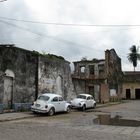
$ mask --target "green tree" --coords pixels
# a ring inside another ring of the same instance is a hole
[[[131,48],[130,46],[130,53],[128,53],[128,57],[127,55],[129,61],[133,64],[134,70],[135,72],[135,67],[137,67],[137,63],[139,59],[140,61],[139,47],[136,47],[134,44]]]

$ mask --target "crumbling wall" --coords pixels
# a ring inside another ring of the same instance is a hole
[[[109,102],[110,97],[109,99],[109,93],[108,84],[101,84],[101,85],[100,89],[101,87],[100,92],[100,102],[103,103]]]
[[[71,76],[71,72],[69,62],[66,61],[61,58],[58,58],[54,56],[40,56],[39,59],[39,70],[38,81],[38,88],[39,94],[47,92],[56,93],[61,95],[65,98],[64,99],[70,100],[74,95],[72,81]]]
[[[86,93],[86,84],[85,80],[81,80],[73,79],[74,90],[76,94],[76,95],[84,93]]]
[[[91,60],[84,60],[76,62],[74,62],[74,72],[72,76],[73,79],[74,89],[77,95],[78,94],[85,93],[93,95],[96,101],[98,102],[99,100],[100,88],[100,84],[105,82],[106,77],[105,68],[105,60],[103,59],[97,60],[99,59],[95,59]]]
[[[37,68],[36,64],[37,58],[35,54],[29,51],[22,49],[14,47],[14,45],[0,45],[0,72],[4,74],[7,69],[12,71],[13,72],[15,76],[13,80],[13,96],[12,94],[13,103],[21,103],[30,102],[34,100],[35,98],[36,86],[35,88],[36,78],[36,68]],[[0,97],[2,97],[4,91],[0,89]],[[0,81],[0,87],[3,87],[3,81]],[[0,99],[1,103],[2,101],[2,99]]]
[[[109,89],[115,89],[117,94],[119,94],[118,91],[120,91],[119,88],[121,85],[123,78],[122,78],[123,76],[121,66],[121,60],[116,53],[114,49],[110,49],[112,50],[106,50],[105,54],[105,58],[106,68],[107,81],[109,85]]]
[[[4,87],[4,81],[3,76],[4,78],[4,74],[1,70],[0,72],[0,105],[3,101],[3,97]],[[0,64],[1,64],[1,63],[0,62]]]

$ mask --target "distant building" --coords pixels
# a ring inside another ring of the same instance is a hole
[[[124,71],[123,74],[123,85],[122,90],[123,88],[122,93],[122,99],[140,99],[140,71],[134,71],[136,72],[132,71]]]
[[[71,72],[69,62],[58,56],[46,54],[47,55],[42,55],[37,52],[33,51],[30,51],[15,47],[14,45],[0,45],[0,104],[4,106],[2,107],[5,109],[12,109],[16,104],[20,105],[22,103],[30,103],[34,101],[40,93],[50,92],[54,93],[61,94],[64,98],[69,100],[74,94],[73,91],[73,87],[71,77]]]
[[[116,53],[114,49],[110,49],[112,50],[106,50],[105,53],[105,59],[101,59],[85,60],[85,59],[80,61],[74,62],[74,72],[72,76],[73,83],[74,85],[74,89],[77,95],[78,94],[83,93],[87,93],[93,95],[96,101],[103,102],[107,102],[109,101],[111,97],[115,97],[120,98],[122,86],[122,77],[121,60]]]

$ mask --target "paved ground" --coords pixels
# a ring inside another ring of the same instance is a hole
[[[35,115],[30,112],[9,112],[11,113],[6,113],[0,114],[0,122],[8,121],[13,120],[21,119],[26,118],[35,117],[33,116]],[[101,104],[97,104],[97,107],[95,108],[102,108],[100,107],[110,106],[118,104],[121,104],[118,102],[109,102],[111,103]]]
[[[30,116],[33,114],[27,113],[30,118],[22,119],[18,120],[1,122],[0,125],[0,140],[19,140],[17,139],[24,140],[86,140],[136,140],[140,140],[140,127],[133,127],[115,126],[101,125],[97,125],[93,124],[93,120],[100,114],[114,114],[121,115],[123,118],[128,119],[140,120],[140,101],[131,101],[129,102],[117,105],[106,107],[98,108],[94,110],[89,110],[86,112],[79,112],[75,111],[70,113],[71,114],[57,114],[53,117],[49,117],[44,115],[39,115],[31,117]]]

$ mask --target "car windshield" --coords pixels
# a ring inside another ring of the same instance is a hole
[[[77,98],[86,99],[86,96],[84,95],[78,95]]]
[[[38,100],[48,101],[50,97],[41,95],[41,96],[38,97]]]

